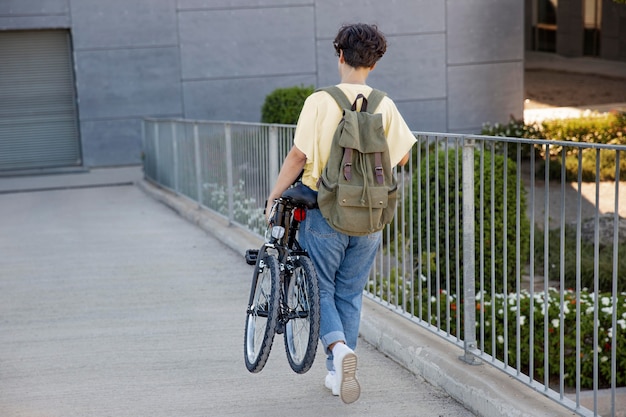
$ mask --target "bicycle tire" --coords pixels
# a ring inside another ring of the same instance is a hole
[[[314,361],[320,332],[320,300],[317,276],[312,261],[307,257],[301,256],[293,261],[293,269],[285,298],[289,319],[285,326],[284,339],[287,358],[290,366],[293,371],[300,374],[307,372],[311,367]]]
[[[278,308],[280,292],[280,273],[278,261],[275,257],[269,254],[263,254],[257,261],[254,271],[249,302],[247,310],[244,338],[244,356],[246,368],[253,373],[260,372],[267,362],[271,349],[278,319]]]

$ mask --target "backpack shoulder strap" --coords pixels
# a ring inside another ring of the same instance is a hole
[[[345,109],[350,109],[352,105],[349,101],[345,94],[339,87],[335,86],[330,86],[328,87],[321,88],[317,91],[325,91],[335,99],[340,108]]]
[[[371,93],[369,95],[367,99],[368,103],[367,110],[368,112],[373,113],[377,108],[380,104],[383,99],[386,95],[386,93],[380,90],[374,89],[373,89]]]
[[[340,108],[345,109],[351,109],[353,105],[348,99],[344,92],[340,88],[336,86],[331,86],[327,87],[321,88],[316,91],[324,91],[333,97],[338,104]],[[380,90],[372,89],[372,91],[367,98],[367,112],[373,113],[386,95],[386,93]]]

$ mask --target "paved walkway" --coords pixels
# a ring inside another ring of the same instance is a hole
[[[550,53],[525,51],[525,70],[547,70],[568,73],[597,75],[614,79],[623,79],[626,83],[626,62],[604,60],[588,57],[569,58]],[[626,111],[626,102],[605,104],[591,104],[574,107],[556,107],[534,108],[524,110],[524,119],[526,123],[540,122],[546,119],[553,119],[579,117],[589,112],[605,113],[612,111]],[[572,86],[568,89],[576,89],[576,86]]]
[[[35,177],[0,181],[0,417],[141,416],[328,416],[470,416],[474,415],[442,391],[406,370],[364,341],[359,346],[359,373],[363,388],[361,400],[347,407],[323,387],[324,363],[320,359],[306,375],[295,375],[287,365],[282,340],[277,338],[267,366],[260,374],[250,374],[244,367],[242,348],[244,313],[252,270],[237,253],[158,202],[134,185],[120,185],[127,181],[100,182],[91,187],[79,173],[64,179],[44,177],[39,184],[30,184],[38,191],[22,192]]]

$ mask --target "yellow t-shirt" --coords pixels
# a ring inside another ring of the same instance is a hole
[[[342,110],[333,98],[326,92],[320,91],[312,94],[306,99],[297,124],[294,140],[294,145],[307,156],[302,179],[302,183],[317,191],[317,183],[329,157],[334,134],[343,114]],[[389,147],[391,166],[396,166],[416,142],[416,138],[412,133],[391,99],[385,96],[378,107],[374,112],[382,114],[383,124]],[[355,100],[356,96],[360,93],[367,97],[373,89],[366,85],[342,83],[337,86],[344,92],[351,103]]]

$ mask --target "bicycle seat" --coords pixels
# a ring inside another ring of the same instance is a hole
[[[294,205],[299,206],[303,206],[309,209],[317,208],[317,192],[304,185],[300,183],[295,186],[288,189],[281,196],[292,201]]]

